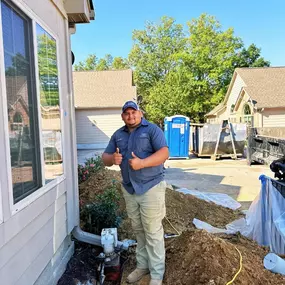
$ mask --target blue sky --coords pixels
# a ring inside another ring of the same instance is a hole
[[[255,43],[258,47],[262,49],[262,55],[265,59],[270,61],[272,66],[285,66],[285,0],[237,0],[233,1],[225,0],[119,0],[93,0],[96,12],[95,20],[88,24],[82,25],[78,24],[76,34],[71,36],[72,44],[72,49],[76,58],[76,62],[83,60],[91,53],[95,53],[98,57],[102,57],[108,53],[114,56],[120,56],[127,57],[132,45],[132,31],[135,29],[143,29],[146,21],[158,22],[161,16],[170,16],[176,19],[176,22],[184,25],[186,30],[186,22],[194,18],[199,17],[201,13],[205,13],[215,16],[222,26],[223,30],[233,26],[236,35],[242,38],[246,47],[251,43]]]

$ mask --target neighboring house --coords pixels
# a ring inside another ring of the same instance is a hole
[[[91,71],[83,71],[73,72],[73,78],[75,101],[76,125],[77,145],[78,149],[102,149],[106,147],[109,141],[111,136],[119,127],[123,126],[123,122],[121,116],[121,109],[125,101],[132,100],[136,100],[136,88],[133,82],[133,74],[131,69],[125,70]]]
[[[235,69],[232,79],[225,97],[224,101],[207,114],[206,117],[208,123],[218,123],[222,120],[228,119],[232,122],[245,122],[255,127],[278,127],[285,126],[285,67],[265,67],[261,68],[239,68]]]
[[[70,43],[70,34],[74,32],[76,23],[87,23],[94,18],[93,0],[0,0],[0,74],[1,78],[0,89],[0,158],[1,162],[0,187],[0,284],[10,285],[56,284],[73,252],[74,247],[70,233],[79,222],[76,144],[74,102],[72,82],[72,62]]]

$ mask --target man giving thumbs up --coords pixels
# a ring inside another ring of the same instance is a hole
[[[160,128],[144,119],[140,110],[136,103],[132,101],[127,101],[122,108],[122,119],[125,125],[113,134],[107,147],[102,156],[103,161],[106,166],[116,165],[120,165],[123,181],[122,186],[128,215],[132,222],[132,227],[136,235],[137,241],[137,249],[136,253],[137,267],[127,278],[127,283],[135,283],[145,275],[150,273],[151,277],[150,285],[161,285],[165,269],[165,258],[164,235],[162,224],[162,220],[165,215],[165,195],[166,183],[164,180],[164,171],[163,164],[169,155],[168,149],[164,135]]]

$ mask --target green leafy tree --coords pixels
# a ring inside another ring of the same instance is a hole
[[[157,123],[161,123],[164,117],[175,114],[184,114],[197,121],[203,121],[205,114],[223,99],[232,76],[235,67],[256,66],[269,66],[269,62],[260,57],[260,50],[253,45],[245,50],[242,40],[234,35],[234,30],[230,28],[224,31],[215,17],[203,13],[200,17],[187,23],[188,29],[188,35],[184,33],[182,25],[176,24],[173,18],[163,17],[159,24],[147,23],[145,30],[133,32],[134,44],[129,56],[129,60],[135,71],[135,81],[142,104],[146,112],[146,117]]]
[[[270,66],[270,62],[265,60],[262,56],[261,58],[261,49],[256,47],[256,45],[255,44],[251,44],[247,49],[245,48],[244,48],[238,53],[236,58],[236,62],[235,66],[238,67],[259,67]]]
[[[160,22],[157,24],[149,22],[146,25],[145,30],[133,30],[133,38],[134,44],[129,55],[129,61],[132,66],[134,66],[134,77],[138,90],[138,94],[142,96],[141,104],[144,108],[149,102],[148,97],[150,89],[154,87],[159,82],[165,79],[166,75],[179,63],[176,58],[175,55],[185,50],[186,46],[186,40],[182,24],[176,24],[175,19],[168,17],[162,17]]]
[[[80,61],[79,63],[74,65],[74,70],[77,71],[82,71],[87,70],[85,71],[92,70],[96,70],[97,62],[98,64],[98,59],[95,54],[91,54],[87,56],[87,57],[84,61]]]
[[[114,57],[112,64],[112,69],[115,70],[119,70],[126,69],[130,68],[129,64],[127,60],[128,59],[125,59],[121,57]]]
[[[174,115],[178,114],[182,114],[188,116],[192,115],[191,111],[193,104],[189,101],[194,99],[195,94],[191,94],[193,89],[191,85],[195,82],[193,78],[191,73],[187,72],[183,66],[180,66],[175,69],[169,72],[164,80],[159,81],[156,85],[150,88],[148,98],[149,103],[145,107],[148,119],[155,122],[161,126],[165,117]]]
[[[106,70],[110,70],[113,62],[113,58],[110,54],[106,54],[108,55],[105,55],[105,57],[100,59],[95,69],[95,70],[99,71]]]
[[[203,13],[199,18],[193,20],[187,23],[190,36],[188,40],[189,47],[188,47],[186,55],[182,56],[184,64],[188,67],[188,69],[193,75],[195,82],[192,86],[194,88],[193,92],[196,97],[195,103],[196,115],[195,113],[196,119],[202,120],[205,112],[209,111],[212,106],[220,102],[225,94],[234,69],[233,65],[236,57],[235,56],[243,44],[240,38],[234,36],[234,32],[232,28],[223,31],[219,22],[212,16]],[[197,117],[197,113],[201,113],[198,119]]]
[[[90,54],[84,61],[80,61],[79,63],[74,65],[74,70],[77,71],[87,71],[92,70],[96,71],[111,70],[117,70],[129,68],[129,65],[127,60],[121,57],[117,57],[113,58],[110,54],[106,54],[103,58],[98,59],[95,54]]]

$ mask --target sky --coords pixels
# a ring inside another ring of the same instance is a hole
[[[197,18],[203,13],[215,16],[222,26],[223,31],[230,27],[234,28],[235,35],[242,39],[247,48],[252,42],[259,48],[261,48],[261,54],[265,59],[270,61],[272,66],[285,66],[285,0],[236,0],[232,1],[226,0],[116,0],[93,0],[95,8],[95,20],[88,24],[78,24],[76,27],[76,34],[71,36],[72,51],[75,53],[76,63],[83,60],[90,54],[95,53],[97,57],[101,58],[106,54],[111,54],[113,57],[118,56],[127,57],[132,47],[132,31],[136,29],[140,30],[144,29],[146,21],[150,21],[158,23],[161,16],[169,16],[174,18],[178,24],[183,24],[187,28],[186,23],[192,19]]]

